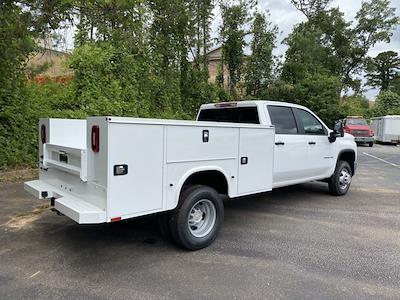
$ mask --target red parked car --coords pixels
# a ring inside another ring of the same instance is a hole
[[[352,134],[355,138],[355,142],[358,144],[366,143],[367,144],[371,147],[373,147],[374,141],[374,133],[371,129],[367,122],[364,118],[357,116],[348,116],[344,121],[344,131],[347,133]]]

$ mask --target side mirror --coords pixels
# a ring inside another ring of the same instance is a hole
[[[339,120],[334,122],[333,130],[330,134],[328,138],[331,143],[335,142],[337,137],[343,137],[344,135],[344,131],[343,122]]]
[[[344,126],[343,121],[339,120],[334,123],[334,129],[333,129],[335,133],[339,135],[340,137],[344,137]]]

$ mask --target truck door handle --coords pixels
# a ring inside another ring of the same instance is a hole
[[[275,145],[284,145],[285,143],[280,141],[279,142],[275,142]]]
[[[315,141],[311,141],[307,143],[310,145],[315,145],[317,143]]]

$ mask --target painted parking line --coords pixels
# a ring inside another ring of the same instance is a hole
[[[367,156],[368,156],[383,162],[392,166],[400,169],[400,165],[393,163],[390,162],[383,159],[370,154],[365,152],[362,153]]]

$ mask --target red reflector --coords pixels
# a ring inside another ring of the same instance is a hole
[[[122,220],[121,219],[121,217],[114,217],[116,218],[111,218],[111,222],[114,222]]]
[[[42,124],[41,127],[41,140],[42,144],[45,144],[47,142],[46,135],[46,126]]]
[[[92,150],[95,152],[99,152],[99,126],[95,125],[97,126],[92,126],[91,137],[91,142]]]

